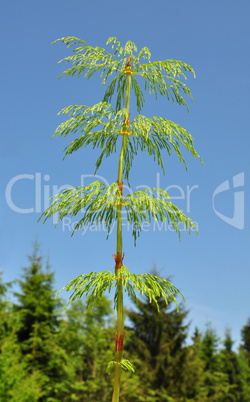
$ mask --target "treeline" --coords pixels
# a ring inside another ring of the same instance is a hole
[[[70,401],[95,402],[111,401],[113,382],[113,376],[106,373],[107,363],[114,359],[114,312],[111,302],[105,298],[93,309],[86,309],[84,302],[80,300],[71,304],[66,310],[62,310],[66,302],[56,297],[53,283],[54,275],[51,271],[48,263],[44,265],[38,246],[35,245],[33,253],[29,258],[29,264],[18,281],[20,290],[10,297],[11,284],[0,281],[0,402]],[[250,318],[242,330],[242,343],[237,353],[232,350],[233,341],[229,330],[226,330],[224,341],[220,343],[215,330],[209,325],[203,334],[196,328],[192,337],[192,344],[187,346],[188,327],[185,323],[188,313],[182,305],[178,314],[171,303],[166,307],[163,300],[159,300],[160,314],[146,298],[140,300],[137,308],[127,312],[127,324],[125,342],[125,357],[134,364],[135,374],[124,372],[120,400],[128,402],[197,401],[232,401],[241,402],[250,401]]]

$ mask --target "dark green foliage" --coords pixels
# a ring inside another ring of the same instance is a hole
[[[45,364],[49,358],[45,345],[47,341],[50,341],[50,337],[55,333],[58,325],[58,314],[56,310],[60,305],[59,300],[55,300],[55,293],[53,289],[53,284],[54,274],[50,272],[49,266],[46,267],[46,271],[44,273],[42,257],[39,253],[39,248],[36,242],[32,256],[28,256],[30,262],[30,266],[23,269],[22,279],[18,281],[21,289],[20,293],[16,292],[14,293],[17,299],[17,303],[15,309],[19,318],[19,323],[18,338],[22,346],[24,352],[29,355],[30,359],[37,363],[34,365]]]
[[[247,324],[243,327],[241,332],[242,342],[242,348],[249,356],[249,360],[250,358],[250,318],[248,318]]]
[[[35,401],[44,394],[42,388],[45,379],[42,373],[39,373],[36,369],[31,373],[29,370],[28,364],[24,361],[20,342],[18,341],[17,332],[20,327],[18,318],[8,298],[7,292],[11,286],[11,283],[2,284],[2,279],[0,276],[0,401],[22,402]]]
[[[13,333],[1,340],[0,355],[0,401],[23,402],[34,402],[40,400],[46,394],[45,389],[46,378],[42,373],[37,370],[30,372],[28,363],[23,359],[23,355],[21,351],[21,345],[18,341],[16,335]]]
[[[240,346],[239,355],[239,360],[240,370],[242,381],[242,400],[243,402],[250,401],[250,318],[248,318],[247,322],[243,327],[241,331],[241,334],[242,342]]]
[[[35,303],[27,303],[23,292],[23,305],[27,307],[23,310],[12,305],[7,294],[9,287],[1,282],[0,310],[1,314],[0,329],[0,401],[21,402],[72,402],[101,402],[112,399],[112,377],[106,373],[106,363],[113,360],[114,318],[111,303],[105,297],[92,309],[87,309],[83,300],[77,300],[65,311],[59,314],[48,296],[51,292],[53,296],[51,300],[55,301],[52,282],[49,291],[40,292],[40,302],[44,307],[46,303],[54,308],[44,315],[34,313]],[[184,402],[204,402],[208,401],[221,402],[250,402],[250,368],[247,351],[241,347],[238,353],[232,351],[233,343],[229,330],[226,331],[222,349],[218,349],[219,341],[215,330],[208,326],[203,334],[196,328],[192,338],[192,345],[186,345],[186,340],[188,327],[185,323],[187,313],[180,304],[179,315],[173,307],[173,302],[166,305],[163,298],[157,299],[160,311],[157,313],[157,306],[144,296],[138,303],[138,309],[129,312],[130,323],[126,330],[125,343],[126,349],[124,360],[132,360],[135,371],[134,375],[124,370],[120,396],[122,400],[132,402],[157,402],[161,401]],[[37,291],[45,285],[47,274],[41,267],[42,260],[37,251],[36,258],[31,257],[31,266],[27,268],[22,279],[23,289],[35,289],[25,282],[38,284],[37,271],[40,276],[40,286],[35,287]],[[25,316],[39,318],[41,322],[52,321],[43,332],[38,329],[36,337],[32,326],[22,343],[17,339],[20,334],[20,325]],[[38,347],[35,353],[30,347],[36,338]],[[41,269],[31,271],[34,261]],[[246,331],[246,324],[241,331],[243,335]],[[42,348],[39,338],[44,342]]]
[[[204,363],[204,384],[206,391],[206,396],[207,400],[216,401],[222,401],[229,389],[229,387],[225,373],[220,371],[220,361],[218,353],[219,338],[217,337],[216,332],[211,326],[212,325],[208,324],[205,332],[201,340],[201,358]]]
[[[0,341],[10,334],[11,332],[14,324],[13,322],[13,318],[11,312],[11,307],[10,303],[7,298],[8,292],[12,285],[12,283],[3,283],[2,278],[2,272],[0,272]]]
[[[227,377],[227,381],[229,388],[226,396],[224,400],[227,401],[236,401],[240,400],[243,391],[240,367],[237,354],[232,350],[233,344],[234,343],[231,336],[230,330],[227,328],[225,332],[225,338],[223,342],[224,347],[220,353],[220,369]]]
[[[59,306],[61,309],[61,303],[59,299],[55,299],[55,292],[53,288],[53,284],[54,274],[50,272],[49,264],[47,263],[46,270],[43,269],[43,261],[42,257],[39,253],[39,245],[35,243],[32,256],[29,256],[30,266],[23,269],[24,273],[19,281],[21,292],[15,292],[17,302],[14,307],[15,314],[17,318],[17,328],[16,332],[24,362],[27,365],[29,374],[32,375],[37,372],[42,373],[43,377],[44,400],[48,401],[61,400],[60,394],[64,395],[68,390],[60,385],[64,377],[68,378],[71,365],[64,350],[57,344],[57,335],[59,328]]]
[[[94,309],[89,310],[79,301],[63,314],[60,300],[55,298],[55,292],[53,288],[53,275],[50,271],[48,265],[45,273],[42,264],[43,260],[39,252],[38,246],[35,242],[34,253],[29,257],[30,266],[24,269],[24,273],[20,281],[21,293],[15,292],[17,302],[13,305],[3,299],[6,284],[1,285],[0,309],[2,321],[0,323],[0,400],[7,401],[23,402],[42,401],[101,401],[104,394],[110,397],[112,390],[111,378],[106,372],[106,363],[113,358],[113,347],[114,329],[111,322],[113,310],[110,306],[110,302],[104,298],[101,303],[97,303]],[[109,338],[111,347],[107,348],[106,342]]]
[[[201,347],[201,354],[202,358],[205,363],[205,370],[210,372],[216,369],[217,360],[216,358],[216,354],[218,346],[219,339],[216,334],[215,330],[211,328],[210,324],[208,324],[205,333],[202,338]]]
[[[187,358],[184,371],[183,393],[186,397],[180,400],[195,401],[205,401],[206,395],[207,393],[204,384],[205,379],[204,374],[204,369],[205,363],[201,357],[201,341],[202,335],[196,326],[192,337],[191,338],[193,342],[192,344],[186,347]]]
[[[241,401],[244,402],[249,402],[250,400],[250,368],[249,359],[246,354],[242,349],[240,349],[238,354],[239,370],[240,368],[241,385],[242,389],[241,396]]]
[[[158,298],[159,313],[155,302],[150,302],[149,298],[145,298],[138,301],[138,310],[128,312],[128,317],[131,323],[132,334],[127,347],[130,354],[138,356],[136,369],[140,374],[141,382],[141,386],[145,400],[159,401],[168,400],[167,397],[177,398],[183,395],[183,377],[187,354],[186,350],[184,346],[187,335],[187,326],[183,322],[187,315],[187,313],[181,304],[179,314],[173,309],[171,301],[167,307],[163,298]],[[152,390],[156,390],[153,396]],[[154,399],[147,399],[150,397]]]
[[[66,310],[66,316],[62,319],[58,336],[58,341],[60,345],[65,351],[69,362],[71,366],[71,378],[67,377],[63,382],[67,384],[66,389],[63,395],[69,395],[67,400],[84,401],[92,402],[106,400],[110,399],[113,385],[110,377],[106,372],[106,367],[107,361],[113,357],[112,341],[114,336],[114,328],[112,325],[112,320],[113,310],[110,305],[110,301],[104,298],[92,309],[87,309],[81,299],[71,304],[70,308]]]
[[[195,400],[217,401],[221,402],[232,401],[241,401],[242,391],[242,384],[240,376],[239,362],[237,354],[232,351],[233,342],[229,330],[227,329],[225,334],[225,338],[223,342],[224,348],[221,350],[218,349],[219,343],[219,339],[216,334],[216,332],[209,323],[203,335],[194,337],[195,355],[196,364],[199,369],[198,387],[194,387],[194,391],[193,396]]]

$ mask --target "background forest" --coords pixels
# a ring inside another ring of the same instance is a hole
[[[106,373],[106,366],[113,356],[113,341],[115,329],[114,312],[110,299],[105,298],[93,309],[86,309],[84,300],[79,299],[64,310],[65,301],[59,298],[55,299],[55,290],[53,286],[54,274],[51,270],[49,262],[44,260],[36,242],[27,267],[23,269],[21,278],[16,280],[19,291],[11,291],[12,283],[0,283],[0,401],[22,402],[43,401],[62,401],[103,402],[111,399],[113,384],[112,377]],[[219,340],[215,330],[210,323],[202,334],[196,326],[191,343],[187,343],[189,327],[187,323],[188,312],[182,304],[179,314],[171,303],[166,307],[165,302],[159,299],[160,314],[154,304],[150,304],[148,298],[141,298],[138,307],[134,306],[127,311],[126,326],[126,357],[132,361],[136,370],[135,374],[123,372],[123,383],[120,396],[123,401],[135,402],[188,401],[250,401],[250,317],[240,333],[242,341],[237,353],[233,349],[233,341],[229,329],[225,330],[224,340]]]

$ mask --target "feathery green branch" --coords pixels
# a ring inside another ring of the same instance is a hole
[[[164,298],[166,305],[170,301],[174,301],[178,311],[178,304],[175,295],[180,294],[185,302],[185,298],[179,290],[167,280],[146,273],[137,275],[130,273],[126,266],[122,266],[119,270],[118,275],[109,271],[96,272],[92,272],[88,274],[81,275],[72,280],[57,293],[57,295],[64,290],[72,292],[65,308],[72,302],[84,295],[88,296],[87,303],[88,306],[93,307],[104,294],[106,291],[110,292],[115,286],[114,307],[117,308],[117,296],[118,298],[117,285],[120,280],[123,287],[130,297],[134,299],[137,304],[137,300],[136,291],[142,295],[144,294],[149,298],[150,302],[154,302],[159,312],[158,298]]]
[[[79,78],[83,72],[88,80],[94,73],[99,72],[102,80],[102,84],[105,85],[108,78],[114,73],[118,74],[109,85],[104,96],[104,101],[110,102],[116,87],[117,89],[116,112],[120,109],[122,104],[125,104],[125,95],[126,77],[124,73],[127,57],[130,55],[133,74],[132,79],[132,88],[134,92],[136,100],[138,113],[142,109],[145,99],[135,76],[140,76],[144,80],[145,90],[155,94],[156,98],[158,94],[167,96],[167,98],[177,102],[180,105],[184,105],[188,108],[187,104],[180,92],[187,96],[193,100],[190,89],[183,83],[178,78],[182,77],[186,80],[186,76],[183,71],[192,72],[195,78],[194,70],[186,63],[169,59],[162,61],[157,61],[151,62],[151,53],[147,47],[143,47],[136,56],[133,52],[137,53],[137,47],[133,42],[128,41],[123,49],[115,36],[108,39],[107,44],[112,44],[113,55],[103,48],[90,46],[84,41],[75,37],[63,37],[54,42],[62,41],[69,48],[73,46],[73,50],[74,54],[59,61],[59,63],[64,62],[73,64],[58,77],[60,78],[64,73],[67,77],[77,74]],[[140,63],[140,58],[147,62]]]
[[[126,359],[122,359],[120,363],[119,363],[115,361],[111,361],[108,363],[107,368],[106,370],[109,375],[113,366],[114,367],[117,364],[119,364],[124,370],[133,372],[134,373],[135,371],[133,367],[133,366],[130,361]]]
[[[152,188],[134,192],[124,197],[120,193],[118,183],[112,183],[109,187],[99,181],[95,181],[86,187],[79,187],[67,189],[52,198],[54,200],[49,208],[44,212],[40,218],[45,217],[44,222],[50,217],[58,213],[58,220],[56,224],[66,216],[74,217],[80,212],[83,216],[75,226],[72,235],[83,226],[89,225],[103,223],[107,229],[107,236],[109,236],[113,221],[116,220],[116,215],[119,204],[125,208],[127,220],[133,227],[132,233],[135,243],[144,222],[149,223],[154,219],[155,221],[166,222],[180,235],[180,229],[179,224],[183,223],[188,232],[192,229],[198,232],[196,227],[192,220],[188,217],[176,206],[172,203],[167,192],[158,188]]]
[[[56,224],[65,217],[69,216],[73,217],[82,212],[83,216],[74,228],[72,235],[83,226],[91,225],[95,223],[104,223],[107,228],[108,236],[110,232],[112,223],[116,216],[117,203],[121,203],[121,197],[117,183],[113,183],[109,187],[98,181],[96,181],[85,187],[79,187],[67,189],[52,198],[54,200],[49,208],[45,210],[40,218],[45,217],[44,222],[50,217],[58,213],[58,219]]]
[[[104,156],[107,157],[116,151],[116,147],[117,141],[123,129],[124,122],[128,116],[126,109],[122,109],[117,112],[106,102],[100,102],[92,107],[72,105],[63,109],[59,114],[67,114],[71,117],[59,125],[55,132],[54,136],[66,136],[70,134],[82,133],[82,135],[71,142],[64,150],[65,156],[70,154],[82,147],[92,144],[93,148],[100,148],[102,151],[96,163],[96,172],[101,164]],[[169,120],[159,117],[146,118],[144,115],[139,115],[131,121],[124,156],[124,176],[127,181],[134,157],[138,152],[138,150],[145,151],[152,155],[164,171],[164,164],[161,151],[166,150],[169,156],[174,149],[181,162],[187,166],[180,148],[181,143],[195,157],[200,158],[193,145],[193,138],[190,133],[179,125]]]

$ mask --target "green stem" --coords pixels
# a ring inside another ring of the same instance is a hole
[[[124,323],[123,300],[123,288],[121,280],[117,280],[117,333],[116,335],[118,339],[124,332]],[[116,363],[115,370],[115,375],[114,388],[113,393],[112,402],[119,402],[120,386],[121,368],[120,363],[122,359],[122,351],[119,350],[115,352],[115,359]],[[117,206],[117,243],[116,256],[122,258],[122,206],[121,204]],[[123,134],[122,144],[119,158],[118,175],[118,185],[122,186],[123,180],[123,166],[124,156],[127,140],[128,134]],[[130,96],[131,78],[130,74],[127,74],[126,102],[127,113],[129,116],[129,104]],[[115,271],[116,277],[119,277],[119,268],[116,266]],[[128,131],[128,125],[126,126],[127,122],[125,121],[126,131]]]

